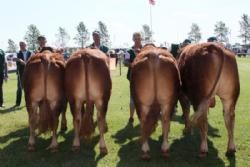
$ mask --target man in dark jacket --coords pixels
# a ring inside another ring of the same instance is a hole
[[[101,44],[101,35],[99,31],[94,31],[92,34],[93,40],[94,42],[88,47],[93,48],[99,49],[106,54],[108,53],[109,49],[109,48]]]
[[[26,63],[30,57],[31,56],[31,52],[26,49],[26,43],[21,41],[19,44],[20,48],[20,50],[17,54],[17,58],[16,58],[12,60],[16,61],[17,69],[17,87],[16,98],[16,102],[15,106],[17,107],[20,106],[21,102],[22,94],[22,78],[24,70]]]
[[[5,59],[5,55],[4,51],[0,49],[0,107],[6,107],[3,104],[3,81],[6,80],[7,82],[8,75],[7,64]]]

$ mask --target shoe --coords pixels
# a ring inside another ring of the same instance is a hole
[[[3,104],[1,105],[0,106],[1,108],[5,108],[5,105]]]
[[[15,104],[14,107],[20,107],[20,104]]]

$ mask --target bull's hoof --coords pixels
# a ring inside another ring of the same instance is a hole
[[[183,135],[187,135],[191,134],[191,129],[189,128],[184,128],[183,131]]]
[[[108,153],[108,151],[106,147],[101,148],[100,146],[100,154],[103,155],[107,155]]]
[[[60,150],[59,149],[58,147],[54,148],[51,148],[50,151],[52,153],[56,153]]]
[[[60,130],[61,134],[62,133],[67,131],[67,126],[63,127],[63,125]]]
[[[142,160],[149,160],[150,158],[150,156],[148,152],[142,152],[141,157]]]
[[[28,151],[30,152],[34,152],[35,150],[35,146],[30,144],[28,144]]]
[[[55,146],[51,145],[47,147],[46,150],[50,150],[51,153],[55,153],[58,152],[59,148],[58,145],[53,145]]]
[[[49,148],[50,152],[53,153],[57,153],[59,151],[59,147],[57,146],[55,147],[53,147]]]
[[[236,150],[228,150],[225,155],[228,157],[234,157],[235,155]]]
[[[80,151],[80,146],[72,146],[72,151],[75,153],[79,153]]]
[[[206,158],[208,153],[209,152],[201,151],[200,152],[198,156],[200,158]]]
[[[161,156],[166,159],[169,157],[169,151],[167,150],[163,151],[165,150],[161,150]]]

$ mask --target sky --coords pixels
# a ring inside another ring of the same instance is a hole
[[[142,25],[146,24],[150,25],[150,7],[149,0],[1,0],[0,18],[1,22],[0,31],[0,48],[6,51],[8,43],[8,39],[13,39],[17,45],[19,41],[23,41],[28,25],[35,24],[39,29],[41,34],[47,36],[48,45],[54,45],[56,40],[55,34],[57,33],[59,27],[65,28],[71,38],[68,44],[70,46],[76,46],[73,39],[76,34],[76,27],[82,20],[90,33],[98,27],[98,21],[102,21],[106,24],[110,37],[112,47],[129,47],[133,45],[132,36],[133,32],[142,31]],[[250,17],[250,0],[161,0],[155,0],[155,5],[151,6],[152,12],[152,22],[153,38],[157,45],[165,43],[179,43],[186,39],[192,23],[197,23],[201,29],[202,37],[202,41],[206,41],[207,38],[214,35],[214,25],[219,21],[225,22],[231,33],[229,37],[231,43],[242,42],[238,37],[240,29],[239,22],[243,14],[248,14]],[[89,43],[92,42],[91,37]]]

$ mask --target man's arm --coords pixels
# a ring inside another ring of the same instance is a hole
[[[124,64],[127,68],[128,67],[131,65],[131,53],[132,55],[131,50],[129,50],[125,52],[125,57]]]
[[[17,58],[13,58],[13,62],[14,60],[17,64],[17,66],[19,62],[19,65],[24,65],[25,66],[26,65],[25,61],[21,60],[23,59]]]
[[[6,82],[8,78],[8,68],[6,60],[4,63],[4,78]]]

